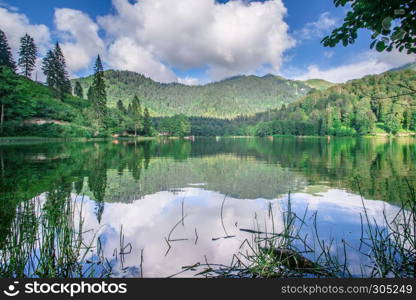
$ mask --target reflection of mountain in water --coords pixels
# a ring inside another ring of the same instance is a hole
[[[107,187],[105,201],[131,202],[149,194],[153,194],[162,191],[180,192],[184,188],[197,185],[204,189],[219,192],[235,198],[244,199],[252,199],[261,198],[272,199],[289,191],[300,191],[306,184],[306,180],[302,175],[294,173],[277,165],[266,164],[249,157],[242,159],[232,155],[219,155],[197,158],[190,158],[185,161],[179,161],[169,158],[161,158],[152,160],[147,169],[141,172],[140,180],[136,181],[128,169],[121,173],[111,169],[107,173],[109,183]]]
[[[218,140],[212,139],[199,139],[195,142],[177,140],[135,142],[53,143],[0,147],[1,173],[0,198],[19,201],[32,198],[40,193],[52,190],[62,185],[72,185],[79,192],[85,192],[98,201],[129,201],[163,190],[181,189],[196,183],[205,183],[204,188],[231,195],[237,198],[272,198],[289,190],[298,191],[306,185],[337,187],[357,193],[358,189],[354,177],[358,176],[361,189],[366,198],[397,202],[406,197],[408,192],[406,178],[410,179],[410,184],[414,184],[416,160],[416,144],[414,139],[375,139],[333,138],[329,143],[326,139],[316,138],[277,138],[273,140],[252,138],[242,139],[231,139],[223,138]]]

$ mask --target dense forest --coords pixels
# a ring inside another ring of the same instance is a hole
[[[294,81],[270,74],[262,77],[252,76],[240,76],[200,86],[188,86],[180,84],[161,84],[134,72],[105,70],[98,54],[92,76],[73,80],[69,79],[64,56],[58,42],[42,60],[42,69],[46,78],[45,84],[33,81],[30,76],[36,66],[37,50],[32,38],[26,34],[21,40],[21,47],[17,64],[14,60],[5,34],[0,30],[0,101],[1,107],[0,136],[84,137],[127,136],[214,136],[237,135],[241,136],[312,135],[353,136],[372,134],[409,134],[416,131],[416,72],[414,63],[379,75],[373,75],[341,84],[334,84],[321,80]]]
[[[155,116],[171,116],[175,114],[184,114],[188,116],[211,117],[225,119],[231,119],[241,115],[250,115],[270,109],[280,107],[284,104],[288,104],[305,95],[314,87],[320,88],[331,84],[324,81],[312,81],[306,82],[289,80],[278,76],[268,75],[262,77],[252,76],[239,76],[200,86],[189,86],[177,83],[167,84],[158,83],[135,72],[110,70],[105,72],[109,106],[113,108],[120,99],[125,106],[131,98],[137,95]],[[72,83],[79,82],[84,89],[90,86],[93,78],[91,77],[76,79]]]
[[[36,66],[37,49],[32,37],[26,34],[21,40],[18,64],[14,60],[6,36],[0,29],[0,103],[1,107],[0,130],[0,136],[70,137],[103,137],[114,135],[152,136],[156,134],[148,108],[141,105],[141,101],[136,97],[132,97],[126,107],[121,102],[115,107],[108,108],[107,103],[107,89],[104,74],[103,64],[99,55],[97,57],[91,84],[86,91],[78,84],[71,85],[66,67],[66,62],[59,43],[56,43],[54,48],[48,51],[42,62],[42,70],[46,78],[45,84],[31,80],[31,75]]]

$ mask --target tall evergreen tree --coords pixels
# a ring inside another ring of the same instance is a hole
[[[71,94],[71,85],[66,67],[66,62],[59,44],[57,42],[53,51],[49,51],[43,60],[42,69],[45,75],[48,86],[54,89],[58,92],[58,96],[62,99],[65,94]]]
[[[12,53],[8,43],[7,37],[4,32],[0,29],[0,66],[6,66],[15,72],[16,70],[16,65],[13,59]]]
[[[142,110],[141,103],[137,96],[138,95],[135,95],[132,101],[131,110],[131,116],[133,120],[134,124],[134,128],[135,136],[137,136],[137,132],[143,129],[143,115]]]
[[[104,77],[104,71],[100,55],[98,55],[95,63],[94,72],[93,82],[91,87],[92,91],[92,99],[94,111],[96,115],[97,120],[100,126],[102,126],[104,122],[107,112],[107,100],[106,87]]]
[[[80,98],[84,98],[84,94],[83,89],[79,81],[78,80],[75,84],[74,91],[75,96],[79,97]]]
[[[63,98],[64,94],[70,94],[71,92],[71,86],[67,70],[66,69],[66,64],[64,56],[60,47],[59,43],[56,43],[54,51],[54,58],[55,64],[54,64],[56,75],[57,81],[57,85],[56,87],[58,91],[61,98]]]
[[[21,69],[21,73],[28,78],[30,78],[32,73],[35,68],[37,55],[37,48],[32,37],[27,34],[25,34],[25,36],[21,38],[21,43],[19,53],[19,57],[18,64]]]
[[[18,81],[17,75],[8,66],[0,65],[0,134],[3,134],[3,128],[5,116],[6,108],[8,107],[12,107],[16,100],[19,96],[16,90],[17,89]]]
[[[52,50],[49,50],[44,58],[43,57],[42,64],[42,70],[46,77],[46,82],[49,87],[55,88],[57,85],[57,81],[56,74],[54,66],[55,62],[54,53]]]
[[[152,134],[153,129],[152,128],[152,123],[149,111],[148,112],[147,106],[144,110],[143,125],[143,132],[145,136],[151,136]]]
[[[126,112],[126,110],[122,101],[120,100],[118,100],[117,105],[117,109],[123,114],[127,113]]]

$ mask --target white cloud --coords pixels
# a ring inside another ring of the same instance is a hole
[[[143,74],[148,77],[160,82],[171,82],[176,81],[176,77],[174,73],[157,59],[152,53],[130,38],[126,37],[115,40],[115,42],[110,45],[107,58],[109,65],[113,68],[117,69],[135,71]]]
[[[178,78],[178,82],[185,85],[196,85],[200,84],[200,80],[198,78],[186,77],[184,78]]]
[[[137,61],[147,59],[156,60],[168,68],[175,67],[182,69],[208,67],[211,79],[217,80],[229,76],[245,73],[252,73],[268,64],[272,71],[278,71],[281,65],[284,51],[295,45],[294,40],[287,34],[288,26],[283,20],[286,10],[281,0],[261,2],[253,2],[249,4],[242,0],[231,1],[225,4],[220,4],[212,0],[177,0],[173,6],[171,0],[142,0],[132,5],[128,0],[112,0],[117,14],[100,17],[97,21],[107,33],[107,38],[112,41],[112,54],[124,57],[125,64],[132,70],[144,73],[150,73],[145,67],[154,63],[129,64]],[[120,40],[128,42],[127,47],[137,46],[140,51],[127,52]],[[142,57],[138,55],[147,51],[149,55]],[[166,72],[165,68],[161,67],[159,71]],[[169,78],[167,73],[160,76]],[[121,55],[116,52],[121,51]]]
[[[40,25],[35,25],[31,24],[28,18],[23,14],[11,11],[5,8],[0,7],[0,29],[4,31],[7,36],[9,44],[12,50],[15,57],[16,58],[20,45],[20,40],[26,33],[33,37],[36,44],[41,54],[44,54],[50,46],[50,33],[48,27],[42,24]]]
[[[337,20],[333,17],[331,15],[329,12],[323,12],[319,17],[317,21],[308,23],[300,30],[295,32],[295,35],[300,37],[300,38],[305,40],[310,39],[319,38],[323,38],[323,35],[336,25]]]
[[[405,54],[397,51],[379,53],[374,51],[369,51],[356,56],[356,62],[353,62],[332,68],[326,69],[322,69],[315,65],[310,65],[305,73],[294,77],[297,79],[302,80],[320,78],[332,82],[345,82],[349,80],[363,77],[370,74],[378,74],[411,62],[415,62],[415,56]]]
[[[55,10],[55,23],[59,31],[59,35],[62,41],[61,46],[66,59],[67,65],[70,72],[74,72],[85,69],[97,55],[105,51],[105,47],[104,43],[98,35],[99,27],[89,16],[82,12],[77,10],[64,8]]]

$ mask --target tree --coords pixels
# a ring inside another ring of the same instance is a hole
[[[170,117],[166,118],[165,117],[162,121],[160,127],[163,132],[173,136],[176,136],[183,137],[187,135],[191,132],[191,125],[188,119],[185,115],[181,114]]]
[[[43,60],[42,65],[42,69],[46,77],[46,80],[49,87],[57,91],[59,98],[63,99],[64,95],[71,93],[71,85],[66,67],[66,63],[61,49],[59,43],[56,43],[54,50],[49,50]]]
[[[144,110],[143,127],[143,132],[145,136],[152,136],[153,134],[153,128],[151,119],[150,114],[147,108],[147,106]]]
[[[17,97],[17,93],[16,89],[18,84],[18,79],[13,70],[8,67],[3,65],[4,66],[0,66],[0,124],[0,134],[3,134],[3,129],[6,106],[12,106]]]
[[[49,50],[46,55],[43,59],[42,64],[42,70],[46,77],[46,82],[48,86],[54,88],[57,84],[57,80],[55,71],[54,66],[55,62],[54,53],[52,50]]]
[[[100,55],[98,55],[95,63],[93,80],[91,88],[91,99],[93,103],[93,107],[99,126],[103,125],[107,112],[107,101],[106,86],[104,78],[104,71]]]
[[[333,47],[341,42],[345,46],[352,44],[356,41],[359,29],[367,29],[373,32],[372,39],[371,48],[375,47],[377,51],[391,51],[395,48],[401,51],[406,50],[408,54],[416,53],[416,6],[414,1],[404,0],[387,1],[385,0],[334,0],[335,5],[344,7],[350,4],[352,9],[347,13],[342,26],[333,30],[331,34],[323,39],[322,42],[325,46]]]
[[[143,129],[143,116],[142,112],[141,103],[137,96],[138,95],[135,95],[132,101],[130,114],[134,124],[134,132],[135,136],[137,136],[137,132]]]
[[[79,81],[78,80],[75,84],[74,91],[75,96],[79,97],[80,98],[84,98],[84,94],[83,89]]]
[[[117,104],[117,108],[122,114],[126,114],[126,110],[122,101],[120,100],[118,100]]]
[[[0,32],[0,66],[6,66],[15,72],[16,70],[16,66],[14,61],[13,58],[10,47],[9,47],[7,38],[5,34],[1,29]]]
[[[21,43],[19,53],[19,57],[18,64],[21,69],[22,74],[28,78],[30,78],[32,73],[35,68],[36,64],[37,52],[37,48],[32,37],[27,34],[25,34],[25,36],[21,38]]]
[[[64,56],[60,47],[59,43],[56,43],[54,51],[54,59],[55,64],[54,66],[56,74],[57,81],[57,85],[56,87],[59,93],[60,98],[62,99],[64,95],[65,94],[69,94],[73,91],[71,91],[71,86],[67,70],[66,69],[66,64]]]

